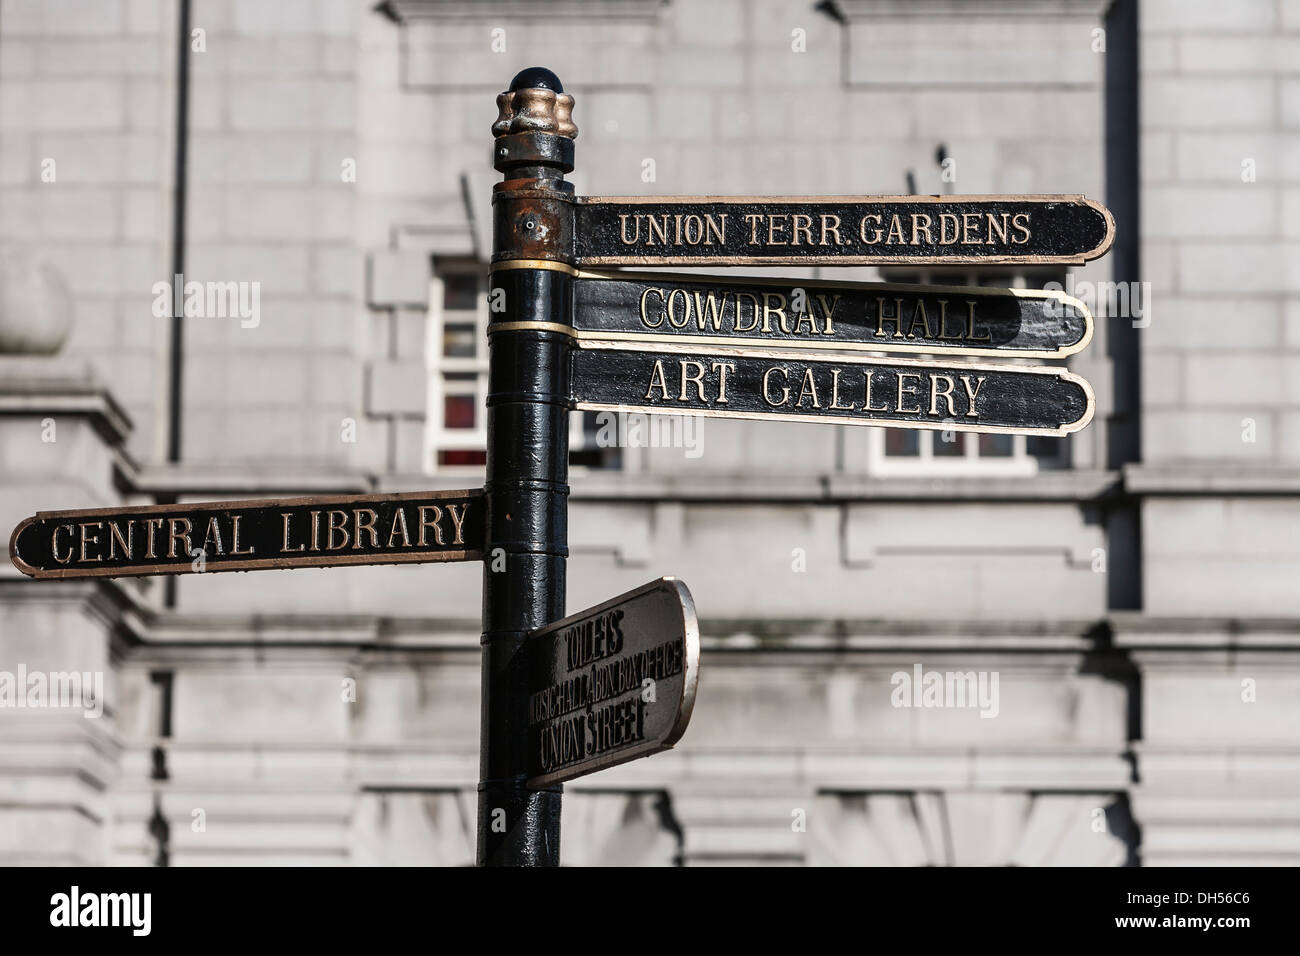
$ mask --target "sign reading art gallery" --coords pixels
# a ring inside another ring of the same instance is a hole
[[[10,542],[11,560],[22,572],[37,578],[70,578],[349,565],[475,560],[481,558],[483,531],[482,492],[464,491],[251,500],[39,513],[17,525]]]
[[[890,426],[1060,436],[1083,428],[1092,418],[1095,400],[1088,382],[1064,369],[858,358],[810,352],[801,354],[723,348],[667,354],[653,348],[583,342],[572,353],[572,393],[578,409],[689,413],[717,417]]]
[[[544,787],[673,747],[683,734],[691,716],[698,681],[699,631],[693,602],[685,584],[668,576],[529,634],[530,663],[528,787]]]

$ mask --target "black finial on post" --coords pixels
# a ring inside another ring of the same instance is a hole
[[[514,91],[533,88],[546,89],[556,93],[563,93],[564,89],[561,82],[554,72],[542,67],[529,67],[519,72],[510,83],[509,90]]]

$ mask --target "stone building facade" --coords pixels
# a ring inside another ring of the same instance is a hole
[[[784,275],[1039,287],[1055,281],[1094,306],[1097,337],[1068,364],[1095,386],[1099,410],[1089,429],[1058,441],[739,421],[678,422],[662,447],[608,447],[608,422],[574,417],[568,605],[574,611],[668,573],[692,587],[704,633],[701,690],[691,727],[677,749],[568,784],[563,823],[565,863],[967,865],[1289,863],[1300,860],[1300,104],[1300,4],[1294,0],[796,0],[50,0],[0,1],[0,529],[38,510],[241,497],[476,487],[482,480],[490,130],[497,94],[524,65],[553,68],[576,98],[578,192],[588,194],[1084,193],[1114,210],[1119,238],[1109,256],[1074,270],[794,269]],[[463,864],[472,861],[478,737],[480,568],[474,564],[340,568],[68,583],[30,582],[0,566],[0,671],[103,673],[104,715],[0,707],[0,863]],[[930,671],[997,677],[996,706],[909,707],[902,681]],[[177,277],[235,291],[177,322],[166,306]]]

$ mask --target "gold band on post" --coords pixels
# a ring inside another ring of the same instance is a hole
[[[562,272],[575,277],[579,275],[579,270],[565,263],[551,260],[525,259],[516,259],[493,262],[490,267],[490,272],[502,271],[518,269],[529,269],[546,270]]]
[[[489,336],[495,332],[532,330],[556,332],[563,334],[575,339],[578,337],[575,329],[568,325],[542,321],[520,321],[494,324],[489,324],[486,332]]]

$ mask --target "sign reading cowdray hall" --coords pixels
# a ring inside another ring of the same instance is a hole
[[[482,560],[483,566],[480,765],[477,858],[480,865],[558,865],[561,782],[674,746],[690,721],[699,679],[700,637],[693,599],[683,582],[667,577],[566,618],[569,412],[576,409],[690,413],[706,416],[1058,436],[1084,428],[1095,411],[1091,386],[1064,368],[968,362],[962,356],[1060,359],[1086,347],[1094,329],[1087,307],[1066,295],[1024,290],[590,271],[596,265],[1078,264],[1106,253],[1114,238],[1114,220],[1104,207],[1081,196],[575,197],[563,177],[574,170],[573,100],[550,70],[529,68],[497,100],[493,165],[504,176],[493,192],[492,293],[504,306],[490,316],[484,489],[250,500],[40,512],[18,524],[10,540],[11,561],[31,577],[57,579],[354,565]]]

